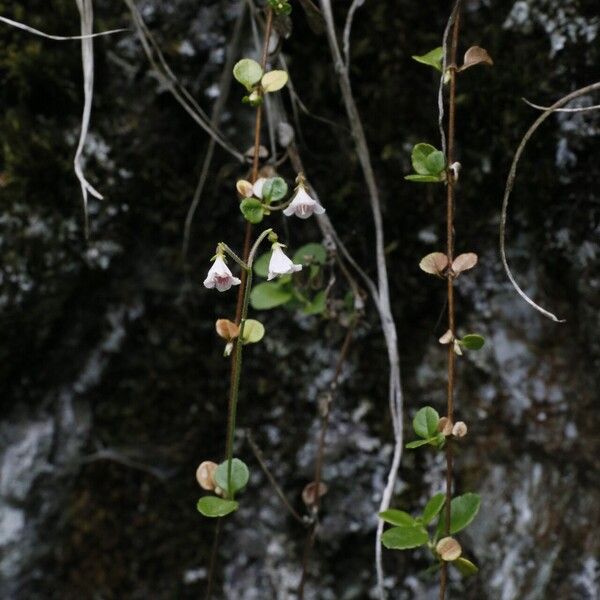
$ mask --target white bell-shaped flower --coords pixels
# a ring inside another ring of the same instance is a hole
[[[290,274],[302,270],[302,265],[294,264],[285,254],[282,249],[282,245],[276,242],[272,246],[272,253],[268,269],[268,281],[283,275]]]
[[[314,213],[319,215],[324,213],[325,209],[306,192],[303,185],[299,185],[291,202],[287,208],[283,211],[284,215],[289,216],[295,214],[298,218],[307,219]]]
[[[204,282],[204,286],[210,289],[215,288],[220,292],[227,291],[234,285],[238,285],[242,282],[239,278],[235,277],[227,266],[221,254],[217,254],[213,265],[210,269]]]

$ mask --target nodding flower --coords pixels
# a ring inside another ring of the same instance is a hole
[[[240,285],[241,281],[240,279],[234,276],[226,264],[222,252],[218,251],[213,265],[210,269],[204,282],[205,287],[210,289],[215,288],[220,292],[227,291],[234,285]]]
[[[283,275],[290,274],[302,270],[302,265],[294,264],[285,254],[282,249],[282,245],[275,241],[272,246],[272,253],[268,269],[268,281]]]
[[[306,192],[304,185],[300,183],[297,188],[295,193],[289,206],[283,211],[284,215],[289,216],[295,215],[300,218],[305,219],[309,218],[314,213],[318,215],[325,213],[324,208]]]

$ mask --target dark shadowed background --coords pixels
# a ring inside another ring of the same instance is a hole
[[[208,140],[151,72],[122,1],[96,0],[96,30],[125,26],[132,31],[96,41],[96,90],[86,172],[107,199],[91,202],[92,243],[83,243],[81,195],[72,168],[83,98],[79,43],[42,40],[0,24],[0,341],[0,598],[13,599],[202,598],[214,526],[195,511],[200,490],[193,475],[200,460],[222,458],[229,368],[214,330],[214,318],[233,315],[235,295],[210,292],[201,286],[217,240],[240,248],[243,224],[233,186],[245,170],[218,148],[194,225],[187,265],[180,260],[183,227]],[[477,600],[592,600],[600,597],[598,389],[600,385],[599,113],[564,114],[551,117],[536,134],[522,160],[509,219],[509,257],[522,287],[568,322],[559,326],[529,309],[508,286],[496,247],[503,186],[516,145],[537,114],[521,98],[548,105],[566,93],[600,79],[600,24],[598,0],[467,0],[459,50],[482,44],[494,58],[495,67],[470,70],[459,79],[457,150],[463,167],[456,210],[457,250],[478,252],[481,265],[458,282],[458,329],[485,334],[486,348],[460,362],[457,411],[471,429],[457,461],[457,489],[482,493],[482,512],[460,541],[482,570],[465,584],[453,582],[453,597]],[[438,143],[435,72],[410,59],[439,45],[450,6],[447,2],[367,1],[357,14],[353,30],[351,75],[382,194],[394,315],[399,329],[407,420],[424,404],[444,407],[445,353],[435,341],[443,332],[444,287],[418,270],[418,259],[444,244],[443,188],[405,183],[414,142]],[[374,586],[374,530],[382,485],[390,458],[392,434],[387,405],[387,362],[376,314],[371,303],[346,363],[331,422],[323,476],[331,488],[323,504],[323,525],[311,563],[307,599],[368,599]],[[299,510],[301,489],[311,479],[318,426],[317,397],[329,382],[344,332],[337,324],[280,310],[257,315],[267,326],[268,339],[246,351],[239,425],[251,429],[277,479]],[[295,5],[292,34],[283,47],[297,92],[313,116],[300,114],[300,147],[309,177],[344,241],[367,271],[374,272],[373,228],[362,175],[356,160],[325,38],[312,33],[300,8]],[[303,529],[286,514],[241,436],[237,451],[253,472],[239,511],[225,522],[217,571],[217,599],[256,600],[295,598],[304,539]],[[226,0],[145,0],[137,3],[175,72],[208,112],[214,100],[238,3]],[[431,452],[405,453],[394,506],[415,511],[441,486],[443,459]],[[73,0],[0,1],[0,14],[52,33],[76,34],[80,20]],[[430,564],[424,552],[384,552],[392,599],[436,598],[436,581],[420,574]],[[243,150],[252,144],[251,115],[234,87],[221,127],[235,146]],[[321,238],[313,221],[285,232],[291,247]],[[239,57],[253,51],[248,21]],[[344,22],[347,2],[334,2],[338,26]]]

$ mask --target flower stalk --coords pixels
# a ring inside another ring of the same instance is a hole
[[[252,280],[252,269],[257,250],[264,239],[272,233],[272,229],[268,228],[261,233],[249,251],[247,263],[243,261],[223,243],[219,245],[243,268],[242,272],[245,276],[245,283],[242,287],[242,305],[239,336],[235,339],[232,363],[232,369],[226,449],[227,471],[227,486],[230,499],[234,500],[234,493],[231,483],[233,448],[235,433],[240,380],[241,375],[244,329],[247,317]]]

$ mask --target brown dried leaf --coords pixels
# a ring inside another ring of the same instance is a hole
[[[317,500],[317,495],[316,493],[317,489],[316,482],[312,482],[306,485],[302,493],[302,499],[305,504],[309,507],[313,506]],[[321,481],[319,484],[319,492],[318,496],[319,498],[323,496],[327,493],[328,489],[327,485]]]
[[[477,254],[473,253],[465,253],[461,254],[454,259],[452,265],[452,270],[456,276],[461,273],[474,267],[478,263],[478,258]]]
[[[458,340],[454,340],[453,347],[453,349],[456,355],[460,356],[464,355],[463,354],[461,347],[461,346]]]
[[[253,185],[249,181],[243,180],[238,180],[236,184],[236,188],[241,197],[246,198],[252,197],[253,193]]]
[[[196,477],[199,484],[204,490],[211,491],[215,490],[216,485],[214,479],[214,474],[217,468],[217,464],[211,461],[204,461],[198,466],[196,473]]]
[[[447,561],[453,561],[460,557],[462,553],[462,549],[458,541],[451,537],[445,537],[438,542],[436,546],[436,551],[439,555],[442,560]]]
[[[493,61],[486,50],[478,46],[474,46],[469,48],[466,52],[464,56],[464,62],[460,69],[461,71],[471,67],[479,64],[483,64],[491,66],[493,65]]]
[[[447,437],[451,435],[453,431],[453,425],[451,420],[447,417],[441,417],[438,423],[438,431]]]
[[[264,158],[268,157],[269,153],[266,147],[260,144],[259,149],[259,153],[258,151],[259,158]],[[249,147],[244,154],[248,157],[253,158],[254,156],[254,146]]]
[[[467,433],[468,429],[466,424],[461,421],[457,421],[454,425],[451,432],[454,437],[460,438],[464,437]]]
[[[239,336],[239,326],[233,322],[227,319],[218,319],[216,322],[215,327],[217,334],[228,342],[231,341]]]
[[[426,273],[436,275],[441,275],[448,265],[448,259],[446,255],[440,252],[435,252],[425,256],[419,263],[419,267]]]
[[[453,332],[449,328],[439,339],[439,343],[445,345],[449,344],[454,340],[454,336]]]

